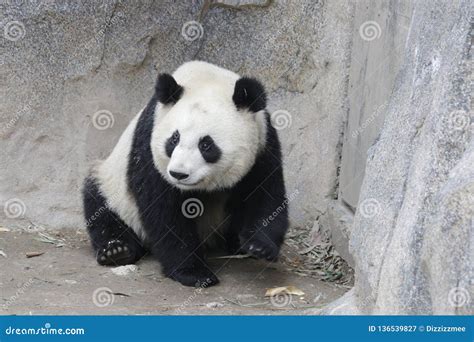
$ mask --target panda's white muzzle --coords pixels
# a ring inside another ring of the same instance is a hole
[[[180,143],[174,150],[167,168],[167,171],[171,182],[177,185],[182,185],[186,187],[195,185],[201,182],[206,177],[206,164],[200,152],[197,148],[188,148],[184,147]]]

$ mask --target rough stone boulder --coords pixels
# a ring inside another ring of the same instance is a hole
[[[473,4],[468,1],[451,2],[435,1],[419,1],[414,4],[413,16],[405,48],[403,65],[399,73],[387,110],[387,115],[380,137],[368,152],[365,176],[350,239],[350,250],[354,257],[356,269],[355,289],[325,311],[335,313],[401,314],[473,314],[473,310],[474,196],[474,145],[472,141],[472,26],[470,19]]]

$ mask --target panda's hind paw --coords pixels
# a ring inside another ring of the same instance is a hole
[[[116,266],[129,264],[134,262],[134,256],[129,246],[120,240],[112,240],[108,242],[106,247],[101,249],[97,251],[97,262],[101,265],[109,265]]]
[[[216,285],[219,281],[216,275],[211,271],[205,267],[201,268],[186,268],[177,270],[172,273],[168,276],[172,279],[177,281],[186,286],[192,286],[201,288],[205,288]]]

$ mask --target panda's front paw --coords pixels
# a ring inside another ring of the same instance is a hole
[[[168,275],[170,278],[179,282],[183,285],[188,286],[198,287],[205,288],[216,285],[219,281],[216,275],[211,271],[205,267],[200,268],[185,268],[179,269]]]
[[[259,259],[264,259],[270,261],[277,261],[280,247],[267,236],[264,234],[260,234],[258,233],[250,237],[242,236],[240,237],[241,243],[241,250],[245,253],[249,254]]]

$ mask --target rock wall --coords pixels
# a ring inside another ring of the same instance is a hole
[[[5,81],[1,84],[2,101],[0,105],[0,180],[1,224],[13,227],[32,223],[54,228],[83,227],[79,190],[89,162],[107,156],[131,118],[145,105],[151,95],[157,72],[171,72],[183,62],[196,59],[209,61],[243,74],[255,76],[263,81],[269,91],[270,109],[278,114],[286,167],[286,178],[289,194],[297,194],[291,204],[293,224],[303,226],[324,211],[328,200],[334,198],[343,126],[346,114],[345,99],[353,4],[344,2],[300,1],[227,1],[210,5],[205,1],[122,1],[80,2],[72,1],[7,1],[0,4],[0,26],[4,35],[0,40],[2,52],[1,73]]]
[[[369,150],[358,206],[351,229],[350,250],[355,261],[356,283],[353,291],[327,309],[325,313],[413,314],[473,314],[473,300],[474,184],[474,144],[472,140],[472,31],[472,1],[414,1],[407,38],[402,52],[402,63],[386,107],[386,118],[379,138]],[[381,62],[370,57],[364,61],[376,65]]]

